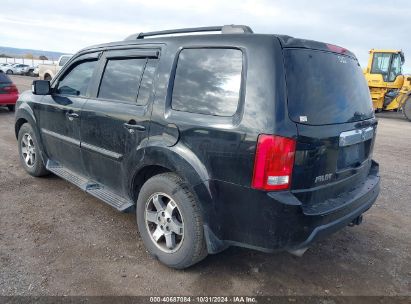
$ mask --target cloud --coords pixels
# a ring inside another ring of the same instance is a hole
[[[367,62],[369,48],[403,49],[407,59],[405,69],[411,74],[411,41],[409,37],[411,2],[398,0],[381,2],[373,0],[321,1],[304,1],[300,0],[288,1],[279,0],[275,1],[255,0],[237,1],[229,0],[223,1],[211,0],[207,1],[169,0],[146,1],[138,0],[93,0],[69,1],[47,0],[30,1],[16,0],[3,0],[0,15],[0,45],[7,46],[61,51],[72,53],[89,45],[124,39],[128,35],[136,32],[185,27],[230,24],[249,24],[255,32],[284,34],[297,37],[317,40],[340,45],[354,51],[363,67]]]

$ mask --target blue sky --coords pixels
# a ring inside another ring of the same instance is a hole
[[[405,72],[411,73],[411,1],[348,0],[344,1],[267,1],[263,0],[243,1],[225,1],[209,0],[205,1],[171,0],[144,1],[138,0],[87,0],[69,1],[47,0],[28,1],[18,0],[2,0],[0,15],[0,45],[14,47],[59,51],[71,53],[89,45],[124,39],[128,35],[136,32],[185,27],[230,24],[246,24],[251,26],[255,32],[284,34],[302,38],[318,40],[343,46],[354,52],[363,67],[367,62],[369,48],[403,49],[406,57]]]

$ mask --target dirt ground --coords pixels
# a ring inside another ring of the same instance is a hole
[[[323,241],[315,244],[300,259],[287,253],[266,254],[245,249],[233,248],[217,255],[210,256],[198,265],[183,271],[172,270],[160,264],[147,254],[136,228],[135,215],[120,213],[65,181],[53,175],[45,178],[34,178],[25,173],[19,164],[16,141],[13,130],[14,115],[1,107],[0,115],[0,295],[345,295],[411,295],[411,124],[398,115],[384,115],[380,118],[374,157],[380,164],[382,183],[381,194],[372,209],[366,214],[362,225],[341,230]],[[33,78],[14,76],[14,80],[20,89],[29,88]]]

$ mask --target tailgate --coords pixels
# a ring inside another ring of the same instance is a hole
[[[369,174],[372,162],[372,153],[375,140],[376,128],[376,119],[371,119],[364,123],[325,126],[318,126],[298,125],[298,136],[292,182],[292,191],[303,204],[306,209],[306,213],[320,212],[316,208],[332,210],[344,203],[343,197],[353,193],[365,184]]]
[[[292,180],[292,191],[302,202],[305,213],[320,213],[338,208],[338,204],[344,204],[344,198],[364,186],[370,173],[372,153],[374,142],[377,122],[374,116],[370,94],[364,76],[356,58],[351,55],[341,54],[329,51],[300,48],[284,49],[286,73],[288,109],[290,119],[296,123],[298,132],[295,159]]]

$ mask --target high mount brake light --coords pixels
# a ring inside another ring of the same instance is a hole
[[[330,51],[342,54],[345,54],[347,51],[348,50],[342,47],[330,44],[326,44],[327,47]]]
[[[260,134],[258,138],[254,165],[254,169],[252,183],[252,188],[263,190],[282,190],[289,189],[291,182],[291,177],[293,169],[296,145],[296,141],[294,139],[273,135]]]

